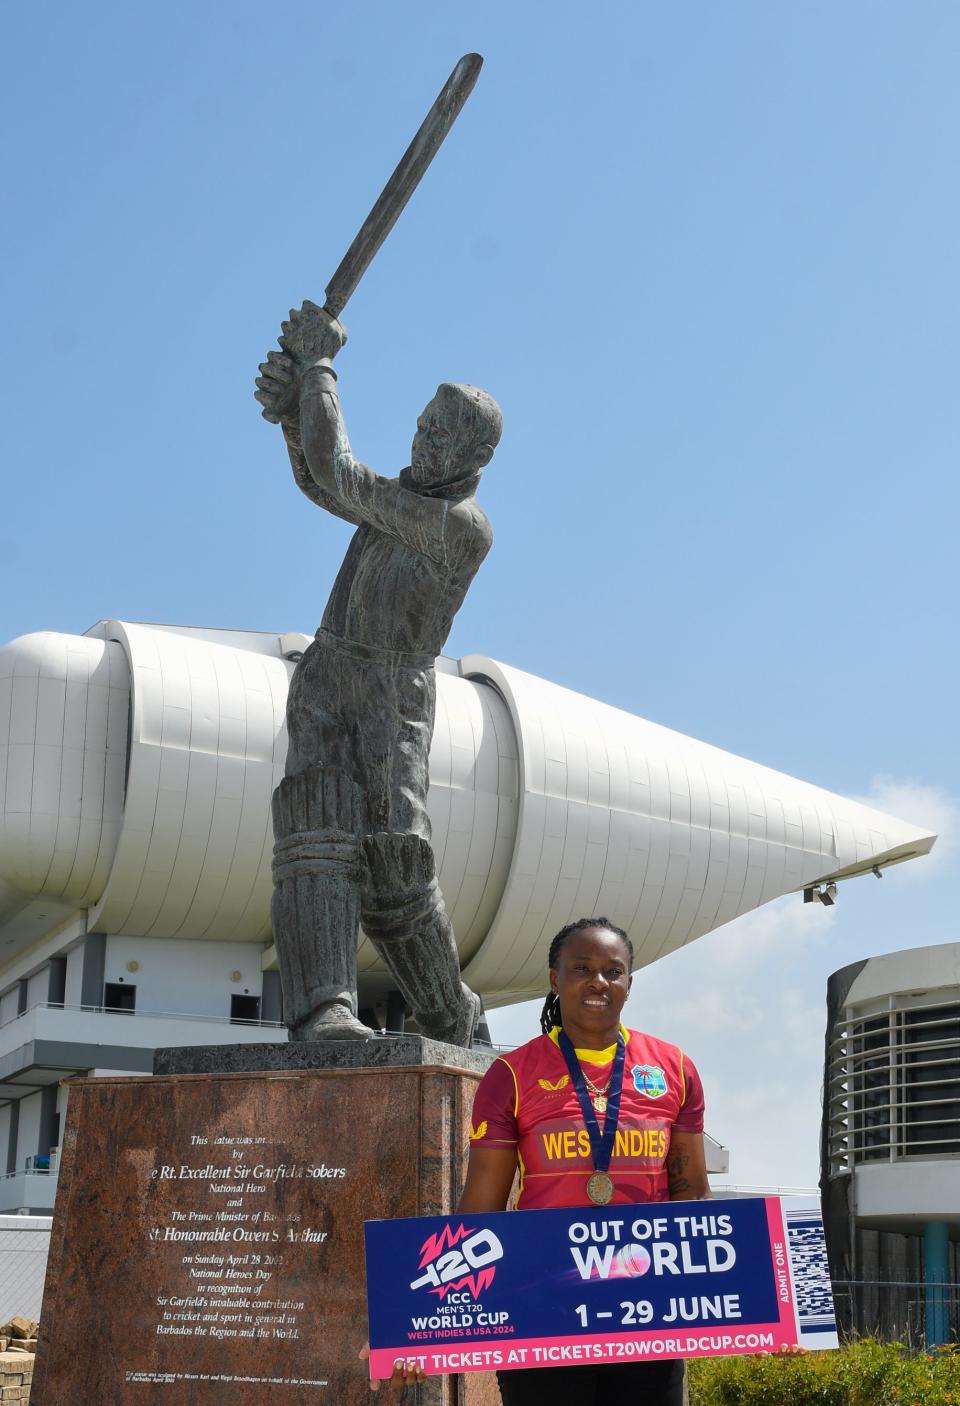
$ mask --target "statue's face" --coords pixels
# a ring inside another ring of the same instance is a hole
[[[414,479],[427,484],[435,484],[458,476],[453,462],[456,450],[453,427],[448,423],[443,399],[438,395],[431,400],[418,417],[417,426],[411,449],[411,468]]]

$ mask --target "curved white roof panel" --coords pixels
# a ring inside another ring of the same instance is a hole
[[[102,891],[113,863],[123,812],[129,679],[126,656],[120,645],[102,640],[51,633],[25,636],[0,650],[0,884],[27,898],[43,896],[74,901],[76,907],[87,907]]]
[[[573,915],[602,913],[630,933],[639,967],[647,964],[740,915],[786,893],[928,852],[936,836],[869,808],[517,670],[475,655],[459,661],[464,675],[491,683],[506,701],[521,747],[521,796],[517,844],[502,904],[481,951],[466,967],[465,978],[485,993],[494,985],[504,1002],[542,990],[545,952],[551,936]]]
[[[493,1006],[540,991],[548,939],[571,917],[601,911],[629,931],[641,966],[782,893],[927,852],[936,838],[927,832],[486,658],[474,656],[439,663],[437,720],[431,752],[430,810],[442,887],[451,910],[467,978]],[[90,931],[269,942],[270,796],[282,773],[286,746],[284,711],[293,649],[305,647],[307,638],[110,622],[81,637],[52,634],[26,636],[0,649],[0,917],[41,896],[87,910]],[[365,940],[360,948],[360,974],[372,987],[386,984],[377,956]]]

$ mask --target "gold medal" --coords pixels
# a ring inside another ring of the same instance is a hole
[[[604,1205],[610,1202],[614,1194],[615,1186],[612,1178],[605,1171],[595,1171],[588,1180],[586,1189],[589,1199],[593,1204]]]
[[[576,1051],[567,1033],[561,1029],[558,1040],[578,1101],[588,1137],[593,1164],[596,1169],[587,1179],[585,1188],[588,1201],[594,1205],[605,1206],[613,1199],[616,1189],[614,1181],[607,1170],[616,1145],[616,1133],[620,1107],[626,1046],[622,1030],[618,1031],[616,1051],[609,1077],[604,1085],[598,1086],[589,1079],[579,1062]],[[605,1114],[603,1130],[599,1125],[597,1114]]]

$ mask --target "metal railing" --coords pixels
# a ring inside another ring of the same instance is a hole
[[[25,1159],[25,1172],[30,1174],[49,1175],[55,1175],[57,1171],[59,1149],[52,1149],[48,1154],[35,1154]]]
[[[712,1181],[711,1188],[715,1197],[721,1199],[726,1195],[758,1197],[775,1196],[789,1196],[820,1197],[820,1191],[817,1187],[778,1186]]]
[[[861,1280],[833,1280],[833,1293],[838,1329],[843,1337],[876,1337],[883,1341],[897,1341],[918,1352],[925,1347],[928,1291],[933,1291],[946,1333],[945,1342],[953,1344],[960,1342],[960,1285],[954,1282],[926,1285],[923,1281]]]
[[[271,1029],[285,1029],[283,1022],[260,1019],[251,1019],[203,1014],[144,1009],[129,1010],[104,1005],[70,1004],[57,1002],[41,1001],[33,1004],[28,1009],[0,1022],[0,1030],[4,1029],[36,1011],[44,1009],[85,1014],[121,1015],[128,1018],[149,1018],[229,1026],[245,1025]]]
[[[147,1018],[235,1027],[248,1026],[271,1030],[286,1030],[284,1021],[274,1021],[261,1018],[256,1019],[136,1008],[131,1010],[103,1005],[73,1004],[58,1002],[41,1001],[34,1003],[25,1010],[0,1022],[0,1032],[38,1010],[50,1010],[83,1014],[105,1015],[118,1015],[130,1018]],[[517,1047],[513,1045],[501,1044],[475,1039],[473,1048],[480,1051],[507,1052]],[[382,1030],[374,1029],[373,1037],[379,1039],[412,1033],[408,1031]]]
[[[47,1159],[36,1156],[26,1157],[24,1168],[0,1174],[0,1182],[12,1180],[24,1176],[57,1177],[59,1171],[58,1158],[55,1153],[51,1153]],[[41,1165],[45,1160],[48,1165]]]

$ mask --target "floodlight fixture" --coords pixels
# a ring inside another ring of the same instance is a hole
[[[803,897],[804,903],[818,902],[826,906],[832,906],[836,903],[837,889],[836,883],[831,882],[824,885],[806,887],[803,891]]]

